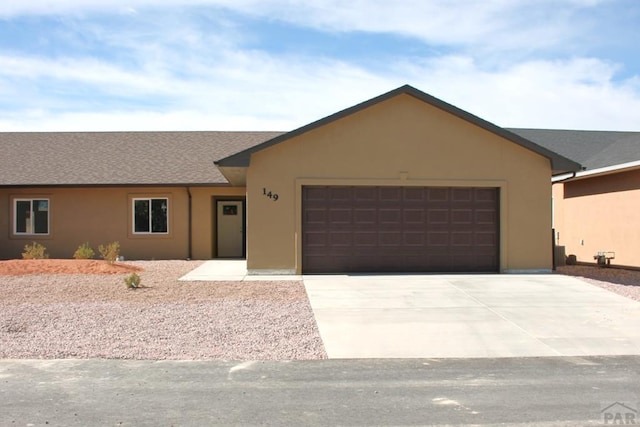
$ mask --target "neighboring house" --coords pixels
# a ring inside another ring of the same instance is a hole
[[[250,273],[307,273],[377,271],[490,272],[547,271],[552,268],[551,233],[551,177],[581,170],[581,165],[549,149],[406,85],[402,87],[288,133],[233,132],[103,133],[0,133],[3,155],[0,166],[0,258],[18,257],[25,243],[35,240],[44,243],[54,257],[69,257],[79,244],[120,241],[123,255],[133,259],[246,257]]]
[[[553,187],[554,227],[556,231],[556,244],[563,247],[567,255],[575,255],[579,263],[593,263],[598,252],[613,252],[612,265],[640,268],[640,132],[511,129],[516,133],[556,152],[573,159],[584,166],[585,170],[572,175],[556,177]]]

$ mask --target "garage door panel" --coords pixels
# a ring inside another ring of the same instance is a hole
[[[329,187],[328,198],[332,201],[343,201],[350,202],[352,199],[352,189],[349,187]]]
[[[406,269],[404,268],[405,257],[398,255],[388,255],[386,256],[377,258],[376,261],[377,271],[383,272],[387,272],[398,271],[399,265],[402,270]],[[363,263],[360,263],[357,268],[359,272],[371,272],[370,267],[367,266],[367,262],[366,258]]]
[[[475,200],[479,202],[496,202],[498,193],[492,188],[478,188],[475,192]]]
[[[407,208],[403,210],[403,224],[408,225],[416,224],[422,226],[425,221],[425,213],[424,209],[412,208]]]
[[[434,254],[430,254],[427,258],[428,265],[432,266],[435,271],[452,271],[451,258],[449,254],[439,253]]]
[[[308,225],[315,224],[324,225],[327,220],[326,213],[326,209],[322,208],[310,208],[304,212],[304,220]]]
[[[486,225],[493,226],[497,221],[496,214],[496,210],[482,209],[475,209],[475,223],[479,225]]]
[[[415,247],[422,248],[425,244],[425,232],[421,231],[405,231],[403,234],[403,246],[409,247],[411,248]]]
[[[490,254],[484,255],[486,256],[478,255],[476,258],[476,271],[483,272],[495,272],[499,267],[496,259]]]
[[[471,202],[473,199],[474,193],[472,188],[453,188],[451,191],[451,200],[458,203],[461,202]]]
[[[497,271],[499,267],[498,258],[499,238],[498,209],[499,193],[496,188],[396,187],[349,187],[313,186],[303,188],[302,238],[303,244],[303,273],[348,272],[403,271],[420,272]]]
[[[464,224],[469,225],[473,224],[473,216],[474,214],[473,209],[452,209],[451,214],[451,220],[453,224]]]
[[[420,187],[406,187],[403,189],[404,193],[403,201],[411,203],[412,202],[421,203],[425,201],[427,196],[425,193],[424,188]]]
[[[307,248],[313,248],[315,247],[320,248],[323,250],[327,247],[327,233],[323,232],[317,232],[309,231],[305,233],[306,243]]]
[[[375,225],[378,217],[376,208],[370,207],[372,208],[354,208],[353,212],[353,216],[354,222],[356,226],[361,225]]]
[[[327,201],[327,192],[326,188],[320,187],[305,187],[305,198],[307,202],[316,201]]]
[[[352,221],[352,209],[346,208],[331,208],[329,211],[329,219],[332,224],[350,224]]]
[[[378,200],[383,203],[388,202],[400,202],[402,198],[402,188],[396,187],[378,187]]]
[[[349,248],[353,247],[352,237],[352,233],[349,231],[332,231],[329,235],[329,245],[334,248],[344,247]]]
[[[399,248],[402,243],[402,233],[399,231],[382,231],[378,233],[379,239],[379,246],[384,247],[390,247]]]
[[[371,202],[375,202],[378,197],[378,193],[375,187],[353,187],[353,201],[360,203]]]
[[[428,246],[434,246],[447,247],[449,246],[450,234],[447,230],[442,232],[428,232]]]
[[[328,271],[351,271],[351,257],[348,255],[342,255],[334,254],[336,255],[321,257],[323,258],[315,258],[314,261],[318,264],[325,265]]]
[[[354,246],[358,249],[373,248],[377,248],[378,244],[378,233],[373,231],[357,231],[353,233],[354,239],[353,238]]]
[[[462,246],[467,247],[473,247],[473,231],[466,231],[464,232],[451,232],[451,245],[454,247],[458,247]]]
[[[449,217],[450,211],[446,209],[427,209],[428,224],[432,225],[439,224],[449,224]]]
[[[498,245],[497,233],[490,231],[488,232],[475,232],[475,246],[494,248]]]
[[[402,218],[402,213],[400,208],[382,208],[378,210],[379,223],[386,225],[395,225],[400,226]]]
[[[429,202],[434,202],[443,201],[445,202],[449,200],[449,192],[447,188],[428,188],[427,191],[427,198]]]

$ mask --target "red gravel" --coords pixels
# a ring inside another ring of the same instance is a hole
[[[302,282],[177,282],[178,278],[200,265],[199,261],[140,261],[121,263],[127,267],[124,274],[56,274],[0,275],[0,358],[106,358],[129,359],[229,359],[234,360],[285,359],[318,359],[327,357]],[[140,268],[143,288],[132,290],[125,288],[124,279],[133,267]]]
[[[16,260],[0,261],[0,275],[54,274],[118,274],[138,272],[142,270],[141,268],[130,264],[116,263],[110,264],[106,261],[92,260],[56,259],[14,259]]]

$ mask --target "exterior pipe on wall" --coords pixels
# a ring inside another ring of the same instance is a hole
[[[553,197],[552,199],[552,240],[552,270],[555,271],[557,270],[556,259],[556,233],[554,221],[555,221],[555,215],[553,201]],[[552,186],[558,183],[562,183],[572,179],[576,177],[577,172],[572,172],[570,176],[566,178],[560,179],[556,181],[552,181]]]
[[[192,195],[189,187],[186,187],[188,198],[188,232],[187,236],[188,250],[188,254],[187,259],[190,260],[192,259]]]

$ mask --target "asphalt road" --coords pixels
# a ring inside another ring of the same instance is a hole
[[[640,357],[608,357],[517,358],[509,359],[383,359],[276,362],[71,360],[39,361],[0,360],[0,426],[41,425],[131,425],[135,426],[204,425],[462,425],[600,425],[613,422],[615,416],[634,417],[640,401]],[[615,405],[603,413],[602,408]]]

